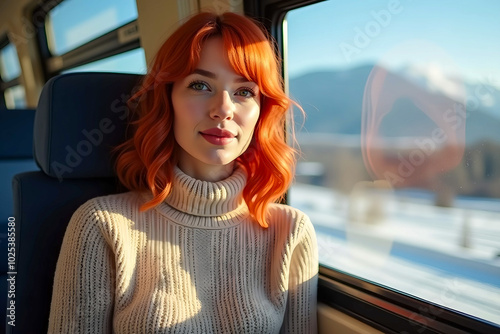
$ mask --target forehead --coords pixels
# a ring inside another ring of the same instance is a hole
[[[227,55],[224,49],[224,45],[222,39],[219,37],[215,37],[209,39],[203,43],[201,48],[200,57],[198,65],[200,66],[207,65],[216,65],[230,67],[229,61],[228,60]]]
[[[249,56],[248,53],[252,53],[252,50],[247,50],[241,46],[231,44],[227,45],[222,37],[211,37],[202,43],[198,62],[194,67],[194,69],[199,69],[211,72],[217,75],[220,74],[226,74],[232,77],[237,77],[238,82],[242,78],[249,82],[253,82],[257,83],[259,79],[258,71],[256,70],[255,66],[259,67],[259,64],[251,61],[254,57]],[[227,43],[231,43],[229,40]]]

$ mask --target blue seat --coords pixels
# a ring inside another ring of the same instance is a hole
[[[42,171],[18,174],[14,178],[14,214],[16,218],[17,244],[17,263],[15,314],[15,327],[7,324],[7,333],[46,333],[47,329],[55,268],[66,227],[74,211],[90,198],[126,190],[120,187],[114,174],[111,150],[125,139],[128,120],[128,110],[126,102],[142,76],[127,74],[100,73],[70,73],[53,78],[46,83],[42,92],[36,114],[34,129],[34,146],[35,158]]]
[[[7,294],[7,274],[8,270],[7,255],[8,217],[14,217],[12,189],[12,180],[15,174],[27,171],[39,170],[33,158],[33,128],[35,109],[30,109],[14,110],[0,109],[0,123],[2,127],[0,134],[0,310],[1,314],[5,314],[6,310]],[[0,328],[5,328],[5,316],[0,317]]]
[[[0,131],[0,216],[2,220],[0,224],[3,224],[8,217],[13,215],[12,186],[12,179],[15,174],[26,171],[39,169],[33,159],[33,126],[35,114],[35,109],[14,110],[0,109],[0,123],[2,126],[2,131]],[[3,263],[0,263],[0,268],[3,268]],[[4,233],[3,227],[1,232]]]

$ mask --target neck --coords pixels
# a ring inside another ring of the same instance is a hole
[[[158,210],[174,210],[178,213],[175,214],[177,221],[182,220],[184,224],[200,224],[206,227],[226,226],[230,220],[237,216],[248,215],[248,210],[242,194],[247,179],[245,171],[241,168],[236,168],[232,175],[225,179],[217,182],[208,182],[193,178],[185,173],[179,168],[175,167],[173,176],[171,192],[165,201],[168,206],[166,207],[159,206]],[[204,217],[207,218],[200,222],[192,216]]]
[[[215,182],[220,181],[229,177],[233,173],[234,165],[234,161],[226,165],[219,165],[197,164],[191,164],[181,159],[178,163],[179,169],[187,175],[191,177],[202,181]]]

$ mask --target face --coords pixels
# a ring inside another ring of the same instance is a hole
[[[232,166],[232,162],[246,150],[251,140],[260,112],[260,96],[259,87],[254,83],[239,75],[231,68],[224,51],[222,39],[218,38],[212,38],[204,43],[199,63],[193,73],[174,83],[172,93],[172,102],[174,110],[174,132],[175,138],[181,149],[179,157],[179,167],[189,175],[186,170],[199,171],[195,174],[211,169]]]

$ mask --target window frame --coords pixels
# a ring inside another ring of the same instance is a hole
[[[45,21],[49,12],[64,0],[46,0],[34,9],[32,15],[32,22],[36,30],[37,42],[43,68],[45,80],[55,76],[66,70],[100,60],[129,51],[136,49],[141,47],[137,19],[128,22],[76,48],[57,56],[52,54],[49,47],[45,25]]]
[[[397,290],[388,288],[342,271],[324,266],[320,264],[318,290],[318,301],[349,315],[373,327],[386,333],[440,333],[444,332],[465,333],[498,333],[500,325],[432,303]],[[263,23],[270,34],[277,42],[278,52],[282,55],[286,53],[283,35],[283,21],[288,11],[321,2],[326,0],[244,0],[244,8],[245,14]],[[285,76],[283,67],[281,73]]]

